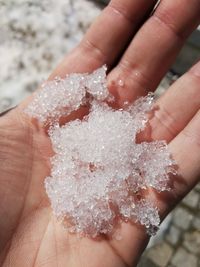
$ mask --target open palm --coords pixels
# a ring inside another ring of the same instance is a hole
[[[31,99],[27,99],[24,103],[0,118],[0,262],[1,266],[26,267],[32,266],[65,267],[71,266],[78,267],[96,267],[100,266],[111,267],[135,266],[148,242],[148,238],[142,226],[122,223],[120,230],[122,238],[121,242],[107,237],[97,240],[82,238],[68,234],[52,215],[50,205],[44,190],[43,182],[50,170],[49,158],[52,154],[51,143],[44,129],[39,125],[33,122],[23,114],[23,109]],[[64,60],[56,69],[50,77],[61,76],[73,72],[84,72],[91,71],[106,63],[109,67],[108,85],[111,91],[116,97],[119,107],[126,101],[132,101],[138,96],[146,94],[148,90],[154,90],[170,66],[187,37],[200,21],[200,0],[191,0],[189,9],[187,0],[163,0],[151,16],[144,22],[152,10],[156,1],[136,0],[113,0],[89,30],[80,44]],[[178,202],[181,198],[185,196],[198,181],[200,174],[200,78],[200,64],[197,64],[186,74],[173,84],[164,96],[157,100],[157,108],[155,114],[143,135],[144,140],[151,139],[156,140],[165,139],[169,143],[169,147],[179,166],[179,177],[172,177],[174,186],[171,193],[163,193],[159,195],[151,193],[159,208],[161,217],[164,218]],[[125,82],[123,87],[118,84],[119,79]]]

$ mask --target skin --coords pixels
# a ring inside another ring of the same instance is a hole
[[[44,178],[49,174],[50,168],[49,158],[52,154],[51,145],[45,129],[35,121],[31,121],[23,112],[23,108],[31,101],[32,96],[16,108],[0,117],[0,262],[1,266],[30,267],[38,266],[59,267],[99,267],[113,267],[136,266],[139,259],[148,242],[148,237],[142,227],[136,224],[124,223],[120,226],[119,231],[122,237],[121,242],[111,238],[102,237],[98,240],[93,240],[86,238],[79,238],[75,235],[69,235],[53,217],[43,184]],[[51,75],[50,79],[57,75],[62,76],[67,73],[91,71],[105,63],[109,66],[108,84],[111,91],[116,97],[116,104],[121,107],[125,101],[133,101],[136,97],[146,94],[149,90],[154,91],[156,87],[172,63],[187,37],[196,27],[200,21],[200,0],[191,0],[188,9],[188,0],[162,0],[160,4],[150,17],[146,16],[151,12],[156,1],[136,0],[113,0],[91,27],[79,45],[68,55],[63,60]],[[172,177],[173,189],[170,193],[164,193],[157,195],[154,191],[150,192],[153,200],[157,203],[162,220],[186,194],[199,182],[200,172],[200,63],[197,63],[192,69],[171,86],[167,92],[157,101],[155,113],[148,126],[140,138],[144,140],[167,140],[169,148],[178,164],[180,176]],[[119,78],[125,82],[124,88],[118,85]],[[80,110],[79,115],[84,111]]]

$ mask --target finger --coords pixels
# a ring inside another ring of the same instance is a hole
[[[178,168],[178,175],[171,178],[173,187],[171,192],[159,194],[160,195],[156,194],[156,201],[161,213],[161,217],[164,218],[171,210],[200,180],[200,109],[191,121],[177,136],[169,145],[169,148],[177,164]]]
[[[109,78],[111,90],[117,94],[119,99],[119,104],[122,105],[124,101],[131,101],[136,98],[136,96],[145,94],[147,90],[154,90],[174,60],[188,35],[196,28],[200,21],[200,0],[191,0],[188,8],[188,0],[180,0],[176,1],[172,0],[163,0],[154,13],[138,32],[116,68],[111,72]],[[124,81],[124,86],[119,86],[116,82],[113,86],[113,81],[117,81],[119,80]]]
[[[111,65],[114,63],[129,42],[132,37],[145,17],[153,8],[157,0],[125,0],[112,0],[93,24],[88,31],[80,44],[69,57],[65,58],[64,60],[53,73],[51,77],[59,75],[60,76],[70,72],[88,72],[93,70],[104,64]]]
[[[155,105],[159,107],[155,112],[153,117],[150,122],[151,131],[150,138],[154,140],[165,140],[168,142],[172,140],[189,122],[200,108],[200,60],[193,68],[174,83],[166,92],[163,96],[159,98]],[[148,130],[146,134],[148,135]]]
[[[170,149],[179,167],[179,174],[184,178],[184,182],[182,187],[175,185],[175,189],[178,195],[182,197],[190,191],[199,180],[200,176],[200,109],[192,120],[174,140],[170,143]]]

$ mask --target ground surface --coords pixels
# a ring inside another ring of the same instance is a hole
[[[71,50],[81,38],[83,34],[93,20],[100,12],[100,7],[94,3],[83,0],[59,0],[55,1],[51,0],[19,0],[0,0],[0,64],[1,68],[0,75],[0,112],[19,103],[26,96],[35,90],[42,80],[46,79],[51,71],[67,52]],[[183,201],[176,209],[171,217],[165,224],[157,238],[152,244],[151,248],[147,249],[139,265],[141,267],[196,267],[200,266],[200,186],[197,186]],[[159,93],[166,89],[171,81],[169,74],[163,81],[159,89]]]

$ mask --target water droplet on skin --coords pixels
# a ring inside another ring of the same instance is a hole
[[[124,87],[125,84],[123,80],[121,78],[118,82],[118,84],[120,87]]]
[[[139,76],[139,72],[136,71],[134,74],[136,74],[134,75],[138,77]]]

